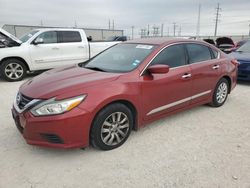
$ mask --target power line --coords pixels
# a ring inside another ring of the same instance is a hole
[[[218,26],[219,16],[220,14],[219,13],[221,10],[219,2],[217,5],[216,12],[215,26],[215,29],[214,36],[218,35],[217,34],[217,30]]]

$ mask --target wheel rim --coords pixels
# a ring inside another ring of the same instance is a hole
[[[222,103],[224,102],[227,96],[228,92],[228,87],[226,83],[224,82],[222,82],[218,87],[216,95],[217,102],[221,104]]]
[[[105,143],[107,145],[113,146],[118,144],[122,142],[126,137],[128,133],[129,129],[129,120],[127,116],[127,115],[122,112],[115,112],[113,113],[107,117],[103,123],[101,130],[101,138],[104,144]]]
[[[23,68],[20,64],[16,63],[9,63],[5,68],[5,74],[8,78],[13,79],[19,79],[21,76],[22,78],[22,76],[24,72]]]

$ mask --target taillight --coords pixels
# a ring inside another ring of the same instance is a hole
[[[230,60],[232,61],[230,62],[236,66],[240,65],[239,64],[239,63],[236,59],[232,59],[234,60]]]

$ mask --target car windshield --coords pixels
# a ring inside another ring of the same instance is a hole
[[[123,44],[118,44],[103,52],[89,61],[85,66],[85,68],[101,71],[108,72],[129,72],[133,70],[140,65],[143,61],[152,51],[155,47],[154,45],[136,44],[129,44],[121,43]]]
[[[249,41],[244,44],[239,48],[237,48],[239,49],[235,51],[241,52],[250,53],[250,41]]]
[[[29,40],[34,34],[38,32],[38,30],[34,30],[22,36],[20,39],[23,43]]]

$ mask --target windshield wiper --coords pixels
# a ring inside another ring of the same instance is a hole
[[[106,72],[106,71],[98,67],[89,67],[85,66],[85,68],[98,71],[105,72]]]

